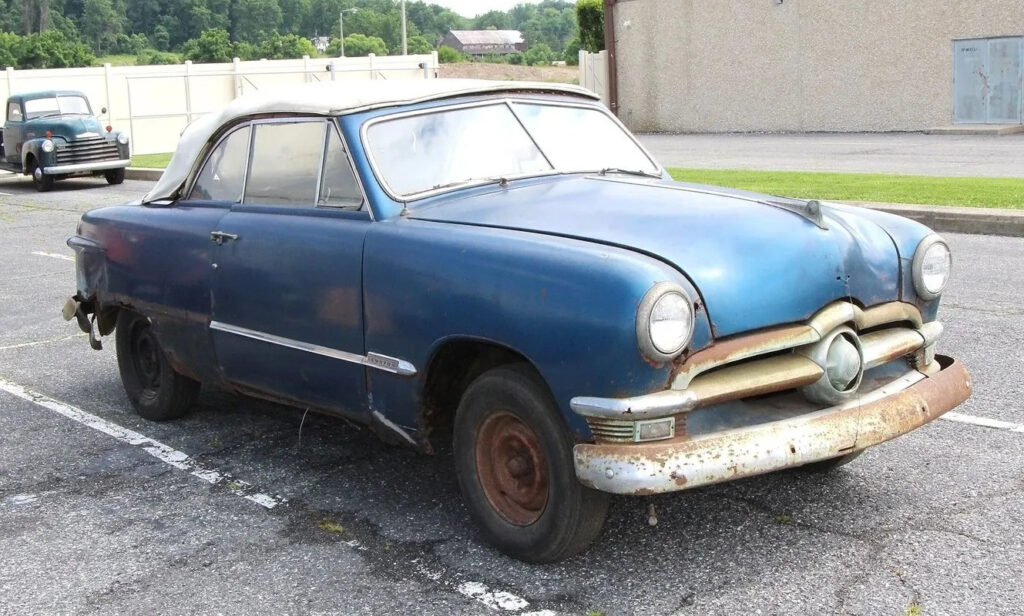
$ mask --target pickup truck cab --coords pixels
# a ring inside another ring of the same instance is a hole
[[[15,95],[8,98],[5,108],[3,129],[0,133],[0,169],[31,176],[38,191],[49,191],[57,180],[79,175],[104,175],[109,184],[119,184],[123,182],[130,158],[127,133],[112,130],[110,126],[103,127],[94,114],[86,96],[82,92],[49,90]]]

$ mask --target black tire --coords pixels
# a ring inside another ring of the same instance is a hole
[[[118,168],[120,169],[109,170],[104,173],[107,183],[111,185],[118,185],[123,183],[125,178],[125,168]]]
[[[585,550],[600,533],[607,515],[610,495],[580,485],[575,474],[572,449],[573,440],[545,384],[529,365],[517,364],[492,369],[476,379],[463,395],[456,413],[453,436],[455,470],[466,505],[487,540],[504,553],[526,562],[541,563],[562,560]],[[497,477],[515,483],[515,489],[505,491]],[[513,501],[517,498],[531,501],[525,505]]]
[[[38,192],[47,192],[53,189],[55,178],[51,175],[42,174],[42,170],[34,161],[30,163],[29,171],[35,187]]]
[[[124,388],[138,415],[151,421],[165,421],[182,417],[190,411],[198,395],[199,383],[174,371],[158,343],[148,319],[123,308],[118,315],[116,327],[116,347],[119,370]]]
[[[860,450],[852,453],[803,465],[797,468],[799,471],[804,472],[824,474],[832,471],[835,469],[850,463],[862,454],[864,450]]]

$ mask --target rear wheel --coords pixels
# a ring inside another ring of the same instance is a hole
[[[117,185],[122,184],[125,178],[125,168],[118,168],[120,169],[109,170],[104,173],[107,182],[111,185]]]
[[[490,543],[511,556],[529,562],[554,562],[584,551],[599,534],[607,514],[609,495],[583,486],[576,478],[572,452],[573,440],[544,383],[528,365],[514,365],[494,369],[483,374],[470,385],[459,404],[454,425],[454,454],[457,477],[468,509]]]
[[[199,390],[199,383],[174,371],[168,361],[155,336],[149,320],[139,314],[126,310],[120,310],[116,327],[116,345],[119,370],[124,388],[137,413],[143,418],[155,421],[164,421],[178,418],[188,413],[195,401]]]
[[[53,188],[55,180],[53,176],[44,174],[42,168],[33,161],[30,164],[30,170],[35,188],[40,192],[45,192],[49,191]]]

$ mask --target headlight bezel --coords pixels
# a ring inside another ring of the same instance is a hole
[[[638,307],[636,315],[636,333],[638,345],[643,355],[652,361],[659,363],[671,361],[681,353],[692,340],[695,326],[696,317],[692,298],[684,288],[674,282],[660,282],[653,285],[645,294]],[[658,303],[674,294],[680,296],[683,300],[682,304],[685,308],[688,320],[688,328],[678,347],[667,351],[655,344],[652,335],[651,320]]]
[[[915,291],[922,300],[933,300],[939,297],[944,291],[950,279],[953,265],[952,253],[947,242],[940,236],[936,234],[930,234],[919,243],[915,251],[912,263],[912,278]],[[941,245],[945,248],[949,265],[949,270],[939,289],[934,291],[925,286],[923,267],[925,257],[928,251],[936,245]]]
[[[47,153],[52,153],[55,148],[54,142],[50,139],[46,139],[41,143],[40,147],[42,152]]]
[[[121,131],[116,137],[117,142],[122,145],[127,145],[129,141],[127,134]]]

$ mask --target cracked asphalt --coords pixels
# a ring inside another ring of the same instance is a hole
[[[134,415],[120,385],[111,339],[99,353],[59,314],[63,300],[74,291],[74,263],[41,253],[71,255],[65,244],[81,213],[92,207],[126,201],[146,191],[148,184],[134,181],[115,188],[93,179],[61,182],[53,193],[38,194],[23,180],[0,174],[0,377],[158,441],[233,479],[210,485],[133,446],[27,400],[0,391],[0,613],[172,613],[509,614],[533,612],[627,614],[1024,614],[1024,434],[940,420],[872,451],[827,477],[791,471],[654,498],[660,523],[650,528],[643,499],[616,498],[604,534],[590,551],[564,563],[536,567],[508,559],[482,543],[461,504],[449,454],[428,457],[381,444],[366,431],[343,421],[300,411],[204,388],[197,412],[178,422],[148,423]],[[958,412],[1022,424],[1024,358],[1024,239],[950,235],[956,270],[941,313],[947,329],[941,349],[962,359],[973,372],[976,393]],[[238,481],[287,501],[269,509],[238,496]]]

